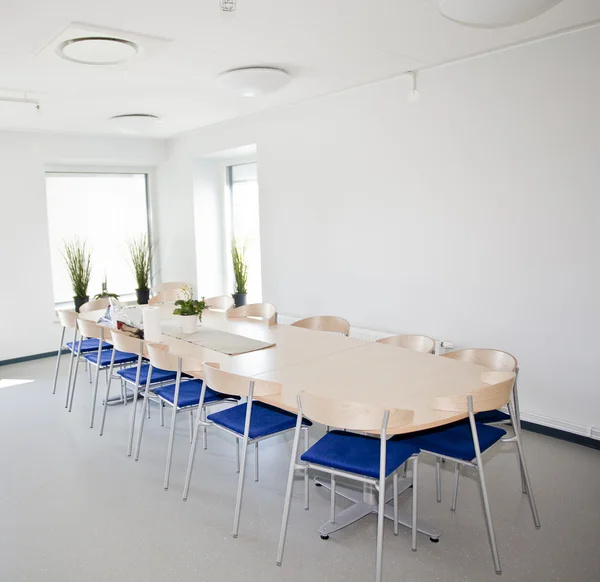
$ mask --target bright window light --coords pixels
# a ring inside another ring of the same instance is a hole
[[[20,385],[28,383],[31,383],[35,380],[23,379],[0,379],[0,389],[18,385]]]

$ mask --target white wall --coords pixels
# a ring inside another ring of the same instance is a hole
[[[600,48],[599,28],[421,73],[419,82],[422,99],[417,105],[407,103],[408,81],[403,77],[274,111],[209,127],[184,135],[170,144],[171,156],[178,168],[211,152],[250,143],[258,147],[264,299],[274,302],[281,313],[300,315],[332,313],[348,318],[354,325],[396,332],[424,333],[465,346],[494,347],[514,352],[521,364],[521,394],[523,413],[573,431],[600,427],[600,392],[597,378],[596,333],[600,326],[600,199],[598,195],[600,136],[600,80],[596,63]],[[194,189],[189,178],[176,177],[184,190],[172,195],[193,200]]]
[[[2,333],[0,337],[0,361],[23,356],[51,351],[57,348],[60,327],[53,324],[55,317],[51,275],[44,174],[47,167],[81,168],[86,167],[152,167],[165,158],[165,146],[161,141],[123,138],[91,137],[19,132],[0,132],[0,231],[2,238],[0,249],[0,304],[2,308]]]

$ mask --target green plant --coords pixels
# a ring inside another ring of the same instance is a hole
[[[111,293],[107,291],[107,279],[105,274],[102,284],[102,289],[101,293],[94,296],[94,299],[98,300],[99,299],[108,297],[118,299],[120,295],[113,293]]]
[[[141,235],[132,239],[128,243],[129,253],[138,290],[148,290],[149,288],[151,265],[154,253],[154,247],[148,240],[147,235]]]
[[[247,294],[248,267],[246,261],[246,247],[238,244],[234,239],[232,246],[232,254],[233,268],[235,280],[235,294]]]
[[[201,321],[202,312],[208,307],[204,300],[204,297],[200,300],[193,299],[193,291],[191,286],[187,285],[182,287],[180,292],[179,299],[175,301],[176,308],[173,312],[174,315],[191,316],[198,315]]]
[[[74,294],[75,297],[86,297],[91,275],[91,251],[89,251],[85,242],[76,237],[71,240],[64,242],[64,252],[60,253],[63,255],[71,281]]]

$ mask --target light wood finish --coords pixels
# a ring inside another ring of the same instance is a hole
[[[64,327],[70,329],[74,329],[77,325],[77,321],[80,315],[74,311],[70,310],[59,310],[55,313],[57,313],[59,320],[60,324]]]
[[[396,335],[376,340],[380,343],[392,345],[399,347],[405,348],[424,353],[433,353],[435,349],[435,340],[429,336],[419,335]]]
[[[258,303],[256,304],[251,304],[234,308],[227,312],[227,316],[229,319],[250,318],[260,318],[266,320],[269,325],[276,325],[276,315],[277,315],[275,306],[269,303]]]
[[[467,395],[463,394],[459,394],[448,396],[435,398],[432,404],[434,409],[452,412],[459,412],[468,413],[468,405],[467,396],[472,396],[474,413],[485,411],[494,410],[503,406],[507,405],[510,399],[516,375],[514,372],[504,371],[489,371],[482,373],[481,378],[482,385]]]
[[[354,402],[327,398],[302,391],[299,395],[301,402],[302,412],[304,416],[323,425],[351,430],[367,432],[376,432],[382,430],[382,422],[386,410],[382,407],[363,402]],[[389,409],[388,431],[399,428],[411,422],[415,413],[411,410]]]
[[[206,385],[213,390],[224,394],[245,397],[249,395],[250,382],[254,380],[248,377],[222,371],[217,363],[205,363],[203,368]],[[254,392],[254,397],[281,395],[282,388],[280,384],[272,382],[255,383]]]
[[[134,337],[128,335],[119,331],[110,329],[110,340],[112,344],[117,350],[138,355],[144,355],[144,340]]]
[[[176,288],[166,289],[162,291],[153,297],[149,299],[148,305],[155,305],[163,303],[173,302],[178,299],[181,288]]]
[[[80,308],[80,313],[85,313],[93,311],[101,310],[105,310],[109,305],[109,298],[106,297],[95,300],[90,301],[84,304]]]
[[[175,290],[179,291],[183,287],[190,284],[184,282],[163,282],[165,283],[160,283],[156,285],[152,288],[152,292],[157,294],[169,290]]]
[[[82,336],[89,338],[96,338],[102,340],[107,341],[108,337],[108,331],[105,327],[83,318],[79,318],[77,321],[77,324]]]
[[[234,304],[234,299],[230,296],[223,295],[207,298],[205,298],[205,302],[209,309],[216,310],[220,310],[227,311],[233,308]]]
[[[509,353],[500,350],[479,348],[473,348],[471,349],[463,349],[445,353],[442,357],[468,362],[494,370],[501,371],[516,371],[518,366],[516,358]]]
[[[202,362],[196,358],[169,352],[167,346],[153,344],[147,344],[147,350],[151,365],[156,368],[169,371],[180,371],[184,373],[188,373],[201,372],[203,367]],[[179,367],[181,361],[181,369]]]
[[[335,333],[339,333],[348,336],[350,331],[350,325],[348,321],[340,317],[334,316],[313,316],[295,322],[291,324],[292,326],[319,331]]]

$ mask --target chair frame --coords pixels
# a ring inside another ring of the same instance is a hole
[[[207,384],[211,384],[210,388],[221,393],[243,397],[247,396],[247,404],[242,442],[241,463],[239,446],[240,434],[221,425],[212,422],[198,415],[190,452],[182,500],[187,501],[194,464],[198,434],[201,427],[213,426],[233,436],[236,440],[236,462],[239,475],[235,509],[234,514],[233,537],[238,538],[246,470],[247,454],[249,444],[254,444],[255,454],[255,481],[259,481],[258,460],[258,442],[296,430],[295,426],[281,431],[252,439],[249,434],[254,397],[273,395],[281,392],[281,385],[271,382],[261,382],[259,388],[255,391],[255,381],[250,378],[220,371],[217,364],[204,363],[205,379],[202,389],[200,403],[204,402]],[[305,449],[308,449],[308,426],[303,425]],[[223,378],[223,383],[228,386],[223,390],[216,384],[220,384],[219,377]],[[305,472],[305,489],[308,493],[308,472]],[[242,386],[246,381],[249,385],[246,389]]]
[[[71,381],[73,366],[73,362],[76,344],[78,330],[77,325],[78,314],[76,312],[68,310],[59,310],[57,313],[61,327],[61,332],[57,354],[57,358],[54,377],[52,394],[55,394],[57,385],[60,366],[60,361],[62,353],[64,349],[69,349],[70,357],[69,371],[67,385],[67,399]],[[73,342],[73,349],[68,348],[64,342],[67,329],[74,329]],[[68,407],[66,403],[64,407]]]
[[[305,509],[309,509],[308,472],[311,469],[329,474],[331,479],[330,498],[330,522],[335,523],[336,477],[342,477],[373,486],[379,492],[378,499],[377,543],[376,548],[376,582],[381,582],[383,558],[383,535],[385,516],[386,497],[385,492],[387,480],[391,477],[393,484],[394,535],[398,535],[398,474],[406,462],[386,477],[386,468],[387,432],[391,410],[383,410],[379,435],[380,445],[380,457],[379,478],[374,478],[304,461],[297,463],[299,438],[299,432],[304,417],[302,398],[305,394],[301,391],[297,396],[298,416],[292,449],[276,563],[278,567],[282,565],[283,556],[287,532],[295,472],[303,470],[305,477]],[[411,549],[416,552],[417,546],[418,486],[418,464],[419,454],[415,454],[409,459],[412,463],[412,495]],[[322,424],[334,425],[336,419],[332,417],[312,418],[309,413],[308,418]],[[352,426],[340,427],[358,431],[370,431],[374,427],[358,426],[354,422]],[[394,411],[394,413],[406,413],[404,425],[413,417],[413,411]],[[375,411],[366,411],[366,415],[372,417]],[[351,404],[355,409],[357,403],[344,403]]]
[[[348,338],[350,331],[350,323],[346,320],[337,316],[312,316],[297,321],[291,324],[292,327],[296,327],[331,333],[342,334]]]

